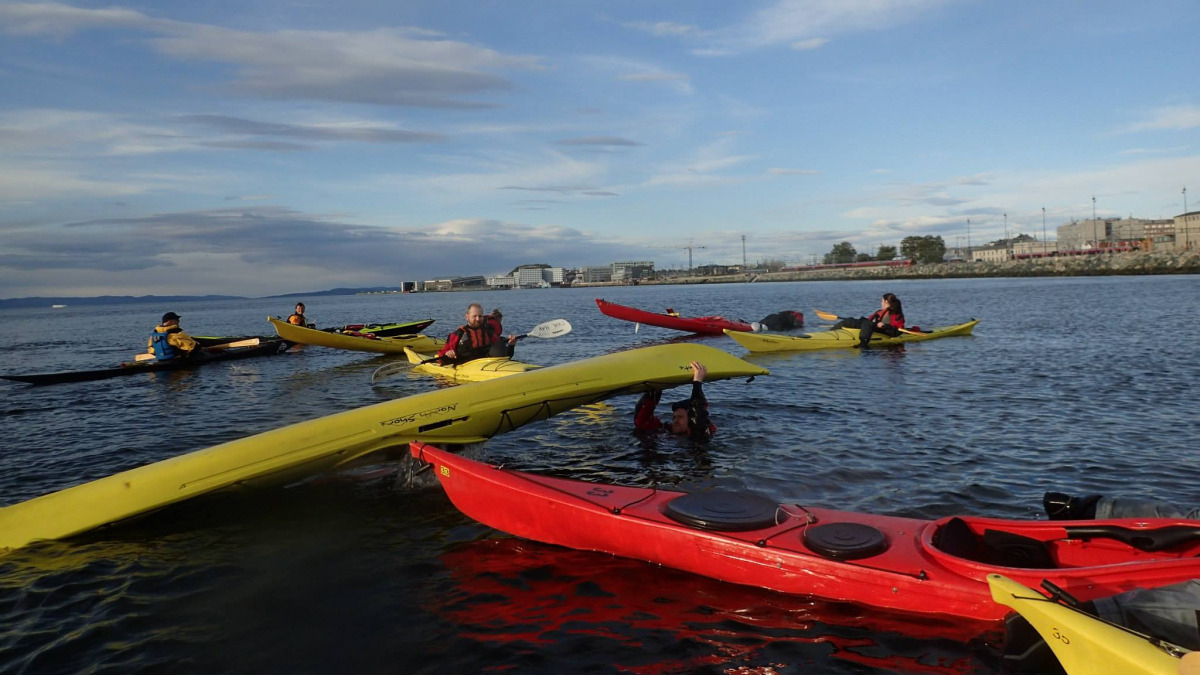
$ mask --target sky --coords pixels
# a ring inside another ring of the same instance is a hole
[[[570,268],[649,259],[659,268],[778,260],[803,265],[846,240],[865,253],[912,236],[937,235],[953,248],[1025,233],[1040,239],[1063,223],[1093,215],[1166,219],[1200,207],[1200,9],[1195,0],[1015,0],[404,0],[388,3],[358,0],[193,0],[189,2],[0,2],[0,297],[195,294],[266,295],[510,271],[519,264],[543,263]]]

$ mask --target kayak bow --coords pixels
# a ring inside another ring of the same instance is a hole
[[[839,328],[831,330],[809,333],[793,336],[773,334],[733,332],[726,329],[726,334],[748,350],[752,352],[803,351],[837,348],[848,348],[856,346],[859,341],[859,330],[850,328]],[[923,341],[953,336],[970,335],[978,320],[973,319],[961,324],[936,328],[921,333],[911,332],[892,337],[879,333],[873,333],[871,341],[871,346],[885,346]]]
[[[280,337],[296,343],[331,348],[378,353],[401,354],[407,346],[419,352],[435,352],[445,344],[444,340],[427,336],[423,334],[409,334],[386,337],[371,337],[323,331],[294,325],[272,317],[267,317]]]
[[[994,602],[1015,610],[1039,632],[1069,675],[1175,675],[1179,672],[1180,658],[1187,650],[1106,622],[1082,611],[1059,603],[1001,574],[990,574],[987,578]]]

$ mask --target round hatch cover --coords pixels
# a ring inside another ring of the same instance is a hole
[[[668,502],[664,511],[667,516],[681,523],[701,529],[723,531],[741,531],[763,529],[777,524],[776,516],[779,504],[767,498],[749,492],[711,491],[684,495]]]

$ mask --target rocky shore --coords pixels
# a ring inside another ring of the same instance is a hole
[[[1200,250],[1178,253],[1136,252],[995,262],[920,264],[907,267],[860,268],[767,273],[755,275],[738,274],[734,275],[699,277],[682,276],[639,282],[646,285],[661,284],[732,283],[788,281],[841,280],[968,278],[981,277],[1025,277],[1182,274],[1200,274]]]

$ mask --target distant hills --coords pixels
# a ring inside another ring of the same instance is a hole
[[[154,303],[160,305],[186,301],[227,300],[248,299],[242,296],[218,295],[208,295],[198,296],[178,295],[110,296],[87,297],[32,297],[0,299],[0,308],[16,308],[49,307],[53,305],[83,306],[123,304],[143,304]],[[400,292],[398,287],[368,287],[366,288],[338,288],[321,291],[283,294],[261,297],[270,298],[289,298],[352,295],[363,293]]]

